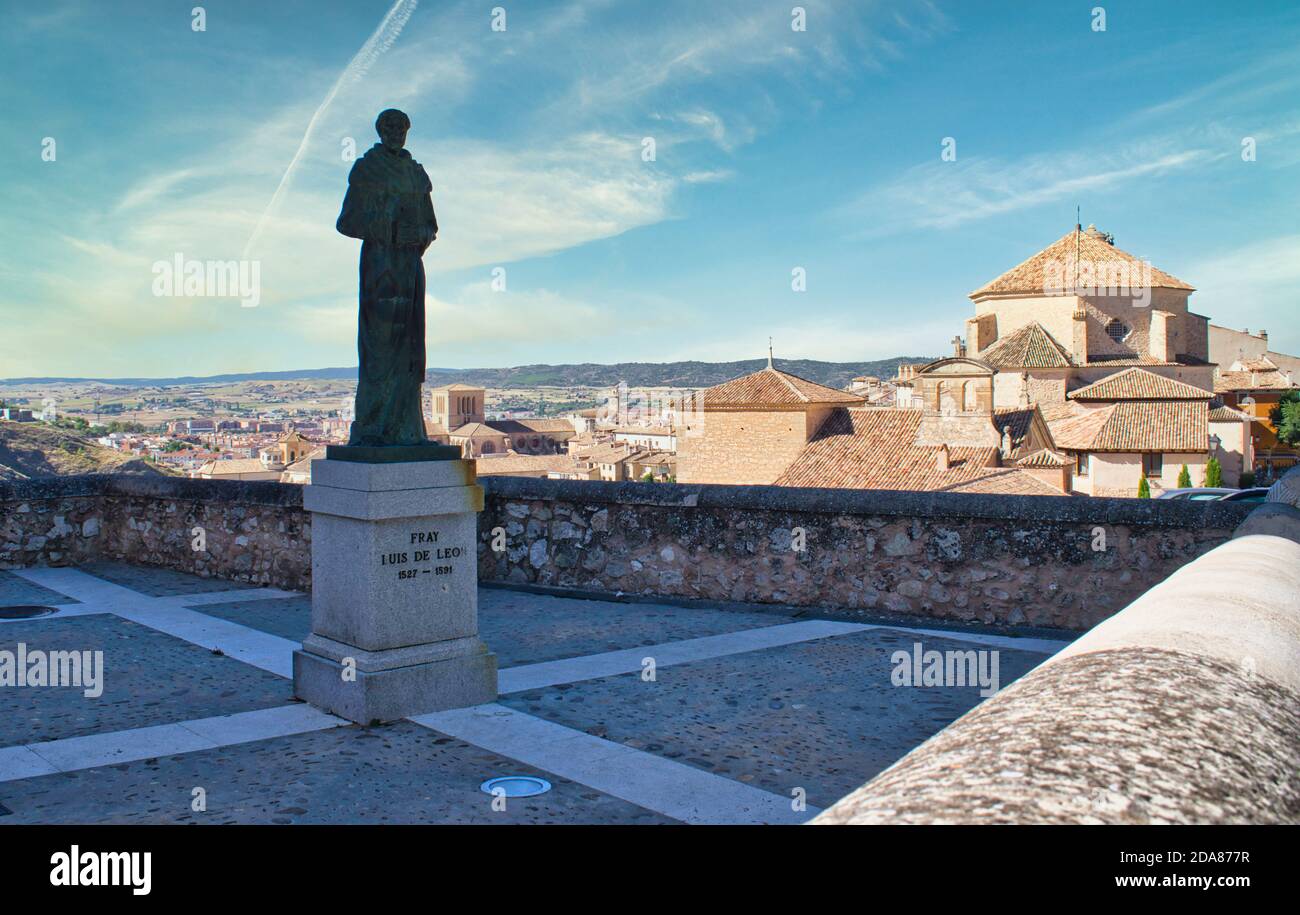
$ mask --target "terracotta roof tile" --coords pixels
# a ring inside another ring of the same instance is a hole
[[[485,425],[505,434],[533,433],[560,434],[567,433],[571,435],[577,434],[572,422],[566,419],[548,418],[525,418],[505,420],[487,420]]]
[[[499,456],[478,458],[475,462],[477,476],[526,472],[560,472],[577,471],[579,462],[573,457],[566,455],[525,455],[512,453]]]
[[[1227,406],[1220,401],[1215,401],[1210,404],[1208,417],[1211,422],[1222,422],[1247,420],[1251,419],[1250,415]]]
[[[1073,465],[1073,460],[1047,449],[1041,449],[1020,459],[1016,462],[1019,467],[1056,468]]]
[[[690,397],[699,397],[704,410],[738,407],[752,408],[758,406],[793,407],[817,404],[857,405],[863,403],[863,397],[828,387],[770,367],[766,367],[758,371],[700,391]]]
[[[1118,401],[1094,409],[1075,403],[1076,412],[1048,421],[1056,447],[1077,451],[1142,452],[1205,452],[1208,447],[1208,402],[1197,400],[1160,400],[1156,401]]]
[[[1300,387],[1296,382],[1289,380],[1286,374],[1274,368],[1261,371],[1219,371],[1214,383],[1215,391],[1221,393],[1255,390],[1281,390]]]
[[[1209,400],[1214,396],[1209,391],[1135,367],[1115,373],[1067,394],[1068,399],[1105,401],[1130,400]]]
[[[969,295],[974,298],[992,294],[1052,292],[1048,287],[1048,266],[1054,262],[1057,266],[1075,263],[1077,243],[1078,260],[1098,266],[1102,271],[1111,266],[1142,270],[1147,269],[1140,259],[1106,242],[1101,234],[1090,227],[1090,231],[1072,230],[1051,245],[996,278]],[[1192,291],[1194,287],[1154,267],[1150,267],[1150,286]],[[1066,282],[1073,280],[1073,266],[1067,269]]]
[[[979,354],[978,358],[997,368],[1045,368],[1068,367],[1074,364],[1068,351],[1058,342],[1037,322],[1032,322],[993,343]]]
[[[1067,494],[1031,474],[1012,468],[1002,468],[970,482],[956,484],[941,490],[948,492],[1024,495],[1049,495],[1062,496]]]
[[[915,445],[914,441],[921,418],[921,410],[850,408],[835,410],[788,469],[775,481],[775,485],[844,488],[938,491],[990,477],[989,489],[979,491],[1002,492],[1048,491],[1061,494],[1050,487],[1024,481],[1031,475],[1013,468],[993,466],[998,449],[990,447],[950,447],[948,471],[939,471],[936,447]]]

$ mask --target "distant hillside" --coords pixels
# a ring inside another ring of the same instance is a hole
[[[63,376],[37,376],[0,379],[2,382],[16,384],[86,383],[98,382],[113,385],[133,387],[170,386],[193,384],[218,384],[248,381],[275,381],[301,379],[345,379],[356,380],[358,367],[334,367],[328,368],[246,373],[237,373],[206,376],[187,376],[148,378],[106,378]]]
[[[756,370],[765,365],[766,359],[730,362],[687,361],[664,363],[637,362],[610,364],[540,364],[502,368],[481,368],[467,369],[429,368],[426,379],[433,384],[463,383],[501,389],[539,387],[613,386],[622,381],[633,387],[663,387],[690,388],[707,387]],[[353,367],[167,378],[86,378],[43,377],[0,379],[8,383],[38,384],[43,383],[100,382],[122,386],[164,386],[251,381],[282,381],[296,379],[356,379],[357,369]],[[844,387],[857,375],[875,375],[888,378],[895,374],[899,362],[927,362],[934,357],[896,357],[888,359],[862,362],[828,362],[802,359],[776,360],[777,368],[834,387]]]
[[[715,385],[766,366],[765,358],[723,363],[692,361],[665,363],[642,363],[548,365],[544,364],[495,369],[431,370],[425,375],[432,384],[464,383],[494,388],[597,386],[615,386],[621,381],[632,387],[700,388]],[[775,363],[781,370],[836,388],[846,387],[853,378],[861,375],[894,376],[899,362],[924,362],[933,357],[896,357],[891,359],[850,363],[777,359]]]
[[[29,478],[91,473],[163,474],[161,470],[138,458],[132,458],[97,444],[68,430],[39,423],[0,422],[0,482]]]

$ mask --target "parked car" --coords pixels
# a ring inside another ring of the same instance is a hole
[[[1222,487],[1197,487],[1166,490],[1156,498],[1164,500],[1205,501],[1215,501],[1240,491],[1234,489]]]
[[[1222,497],[1221,501],[1243,502],[1254,503],[1261,503],[1265,501],[1269,489],[1265,487],[1254,487],[1237,491]]]

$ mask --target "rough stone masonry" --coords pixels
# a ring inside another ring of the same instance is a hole
[[[479,580],[632,597],[644,595],[835,609],[864,616],[902,615],[994,625],[1086,629],[1119,609],[1182,566],[1226,540],[1252,507],[1239,503],[805,489],[765,486],[683,485],[484,477],[486,505],[478,521]],[[85,476],[0,484],[0,568],[75,564],[99,558],[168,567],[189,573],[296,590],[310,590],[311,517],[302,509],[302,486],[275,483]],[[195,528],[204,530],[204,549],[195,549]],[[1105,549],[1094,549],[1100,529]]]
[[[1086,629],[1115,612],[1183,565],[1226,540],[1250,509],[1241,505],[1080,498],[631,483],[606,484],[499,477],[485,482],[488,506],[480,518],[480,580],[631,596],[647,595],[839,609],[868,616],[906,615],[993,625]]]

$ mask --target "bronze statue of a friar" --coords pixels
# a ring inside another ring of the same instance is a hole
[[[425,375],[425,273],[421,257],[437,236],[438,228],[431,198],[432,184],[424,168],[404,148],[411,121],[404,112],[391,108],[379,113],[375,126],[381,140],[355,162],[349,174],[347,191],[336,226],[341,234],[361,240],[358,344],[359,372],[354,415],[348,447],[331,449],[331,457],[371,460],[416,460],[448,456],[426,439],[422,406],[422,385]],[[421,449],[416,457],[411,445]]]

